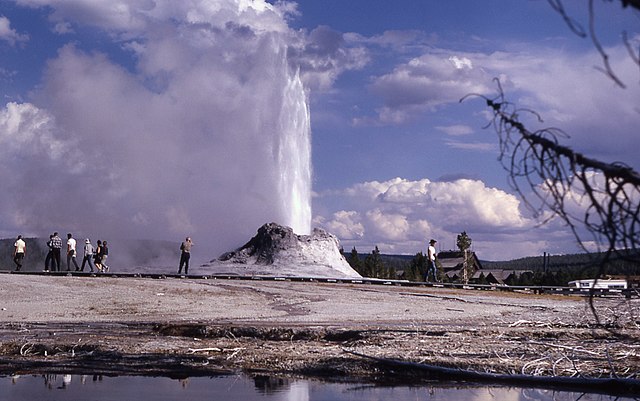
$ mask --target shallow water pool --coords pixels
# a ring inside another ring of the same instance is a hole
[[[511,401],[526,400],[578,400],[584,401],[597,400],[631,400],[632,398],[618,398],[595,394],[587,394],[537,389],[461,385],[399,386],[392,387],[357,384],[331,383],[309,380],[287,379],[262,376],[252,377],[244,376],[198,377],[179,380],[162,377],[125,376],[111,377],[84,375],[28,375],[0,377],[0,400],[24,401],[47,400],[53,401],[60,400],[121,400],[189,400],[252,401],[256,400],[301,401],[366,401],[385,400],[402,401],[435,400],[480,401],[505,400]]]

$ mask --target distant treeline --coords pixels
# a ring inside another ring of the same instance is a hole
[[[507,261],[482,261],[482,265],[484,269],[520,270],[529,270],[535,272],[553,272],[566,271],[581,272],[587,277],[593,277],[598,273],[601,264],[606,257],[605,253],[578,254],[558,255],[547,256],[547,261],[545,267],[545,261],[543,256],[528,257]],[[608,259],[605,265],[606,273],[610,275],[640,275],[640,251],[622,251],[617,254],[612,254]]]
[[[575,254],[546,256],[546,262],[544,256],[529,257],[506,261],[481,261],[482,270],[499,270],[512,271],[516,273],[507,284],[514,285],[566,285],[569,281],[588,278],[593,278],[600,273],[601,263],[606,255],[602,253],[585,254]],[[353,268],[365,277],[386,278],[405,278],[412,281],[422,280],[422,275],[416,272],[424,262],[424,255],[420,253],[413,255],[401,255],[381,254],[377,247],[370,254],[360,255],[355,248],[349,253],[344,254],[347,260]],[[604,266],[606,275],[615,276],[640,276],[640,251],[629,251],[610,256]]]
[[[401,264],[397,264],[392,260],[395,258],[381,255],[377,245],[374,250],[369,254],[363,257],[360,256],[355,248],[353,248],[350,254],[346,254],[344,255],[352,268],[364,277],[388,279],[397,279],[398,275],[395,266],[402,266]]]

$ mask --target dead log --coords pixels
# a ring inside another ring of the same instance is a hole
[[[541,376],[514,374],[501,374],[453,368],[372,356],[344,349],[343,351],[352,355],[378,362],[382,366],[387,366],[396,370],[410,371],[415,373],[422,372],[426,374],[429,379],[436,379],[450,381],[463,381],[481,383],[511,385],[526,387],[547,388],[566,391],[572,390],[574,391],[607,394],[617,396],[638,396],[640,392],[640,380],[625,378],[597,378],[554,376]]]

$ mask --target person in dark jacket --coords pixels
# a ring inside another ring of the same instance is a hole
[[[109,267],[106,263],[109,253],[108,244],[106,240],[103,240],[101,250],[101,259],[102,271],[104,272],[108,272],[109,268]]]
[[[52,271],[61,271],[61,249],[63,245],[62,239],[59,236],[57,232],[54,232],[52,239],[51,237],[52,257]]]
[[[98,272],[102,272],[103,271],[102,264],[102,242],[101,240],[97,240],[97,244],[95,249],[94,258],[94,264]]]
[[[179,267],[178,274],[181,274],[183,266],[185,270],[185,274],[188,274],[190,255],[191,248],[193,243],[190,237],[186,237],[185,241],[182,242],[180,247],[181,253]]]
[[[52,239],[55,235],[51,234],[46,244],[48,248],[48,252],[45,259],[45,263],[44,272],[49,272],[50,270],[50,266],[52,265],[53,261],[53,252]]]

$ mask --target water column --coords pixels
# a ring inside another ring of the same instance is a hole
[[[310,113],[306,94],[298,72],[288,74],[283,90],[283,96],[282,107],[278,125],[280,133],[277,146],[278,185],[281,198],[281,213],[286,219],[283,224],[291,227],[298,234],[310,234],[311,226],[311,178],[312,174],[311,159],[311,142]]]

